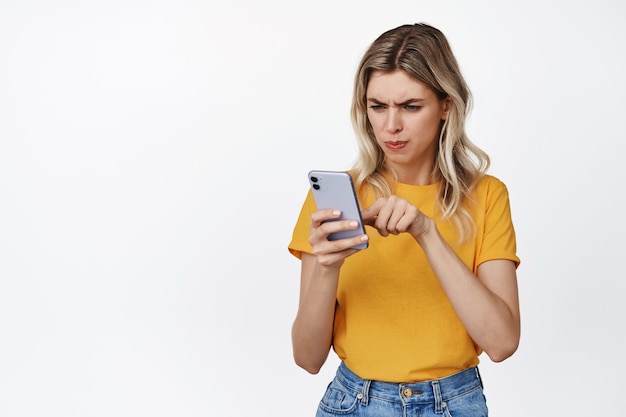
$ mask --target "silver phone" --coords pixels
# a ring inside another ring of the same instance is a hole
[[[347,172],[339,171],[327,171],[313,170],[308,173],[308,178],[312,191],[313,196],[318,210],[325,209],[335,209],[341,211],[341,216],[330,221],[343,220],[355,220],[359,223],[359,227],[355,229],[332,233],[328,236],[329,240],[336,240],[359,235],[365,234],[365,230],[357,197],[351,176]],[[366,249],[369,243],[365,242],[354,247],[356,249]]]

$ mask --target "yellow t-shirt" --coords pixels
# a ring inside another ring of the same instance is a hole
[[[431,268],[422,249],[408,233],[383,237],[368,225],[369,248],[347,258],[341,269],[337,293],[333,340],[333,348],[338,356],[354,372],[362,378],[393,382],[412,382],[440,378],[478,364],[481,350],[472,340],[454,311]],[[468,207],[476,224],[476,234],[472,240],[458,247],[456,230],[450,222],[437,221],[437,227],[444,238],[471,271],[476,272],[479,264],[492,259],[509,259],[519,264],[507,190],[504,184],[493,176],[484,176],[474,191],[475,203]],[[438,185],[416,186],[397,184],[395,194],[409,201],[434,220]],[[303,206],[289,246],[290,252],[299,258],[303,252],[312,252],[308,239],[311,213],[317,209],[310,191]],[[375,199],[371,195],[362,205],[362,209],[373,203]]]

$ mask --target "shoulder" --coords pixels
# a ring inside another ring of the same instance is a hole
[[[485,174],[477,183],[472,194],[472,198],[482,206],[489,206],[498,201],[504,202],[508,202],[509,198],[509,195],[507,187],[503,181],[494,176]]]
[[[488,194],[496,192],[503,192],[508,193],[507,188],[503,181],[496,177],[492,175],[485,174],[478,182],[475,187],[476,192],[480,195],[481,194]]]
[[[479,179],[476,189],[477,188],[491,188],[491,189],[495,188],[506,187],[503,181],[502,181],[498,178],[492,175],[486,174]]]

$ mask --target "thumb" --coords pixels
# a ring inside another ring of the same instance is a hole
[[[382,204],[381,200],[377,200],[377,201],[363,210],[361,214],[362,215],[362,219],[365,225],[373,226],[375,222],[379,212]]]

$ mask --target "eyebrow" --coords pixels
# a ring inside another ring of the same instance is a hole
[[[425,99],[421,98],[412,98],[399,103],[394,103],[395,105],[400,106],[408,105],[414,103],[420,103],[425,101]],[[367,98],[367,101],[376,104],[387,104],[382,102],[375,98]]]

